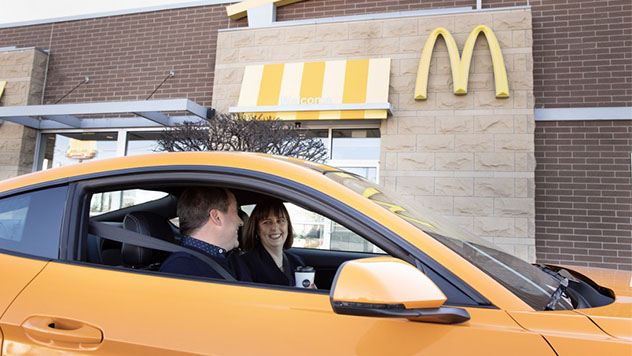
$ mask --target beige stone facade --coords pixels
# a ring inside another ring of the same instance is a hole
[[[47,59],[48,55],[40,50],[33,48],[28,49],[12,49],[0,51],[0,81],[8,81],[3,95],[0,99],[0,106],[16,106],[41,104],[45,79]],[[0,125],[0,180],[32,172],[35,146],[37,131],[16,123],[5,121]]]
[[[534,152],[534,108],[531,10],[527,8],[469,14],[458,14],[277,27],[273,29],[240,29],[220,32],[218,38],[213,105],[219,111],[227,111],[228,107],[237,105],[245,65],[253,64],[299,62],[362,58],[391,58],[389,101],[393,106],[393,114],[381,123],[380,183],[421,204],[448,217],[461,226],[504,247],[507,251],[528,261],[535,261]],[[487,43],[481,35],[474,48],[467,95],[457,96],[453,94],[450,61],[443,40],[438,41],[431,61],[427,101],[416,101],[413,96],[421,52],[428,35],[437,27],[444,27],[453,34],[460,51],[471,31],[479,24],[490,26],[500,43],[509,81],[509,97],[501,100],[495,97],[493,69]]]

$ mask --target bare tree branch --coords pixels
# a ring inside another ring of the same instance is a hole
[[[296,128],[293,124],[282,121],[277,118],[265,117],[252,117],[239,114],[220,114],[211,119],[200,122],[185,122],[162,132],[158,142],[158,150],[171,152],[182,151],[241,151],[266,153],[293,157],[322,163],[327,157],[327,150],[322,141],[317,138],[306,135],[306,131]]]

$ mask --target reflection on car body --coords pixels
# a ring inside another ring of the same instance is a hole
[[[331,167],[293,159],[256,154],[215,152],[211,153],[171,153],[110,159],[40,172],[0,182],[0,271],[3,277],[0,298],[0,325],[3,354],[210,354],[219,355],[278,354],[403,355],[428,354],[497,354],[530,355],[631,354],[632,293],[629,272],[555,266],[533,266],[512,256],[378,186],[352,174]],[[284,200],[294,224],[303,225],[291,251],[316,270],[316,290],[161,273],[157,271],[167,255],[180,247],[175,204],[183,188],[194,185],[230,188],[244,212],[266,197]],[[147,223],[132,234],[124,233],[126,217],[146,217]],[[560,289],[561,281],[568,281],[568,287]],[[106,225],[106,231],[92,228]]]

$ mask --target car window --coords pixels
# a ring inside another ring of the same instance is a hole
[[[130,190],[126,190],[112,191],[93,194],[90,205],[90,216],[95,216],[120,209],[137,205],[162,198],[168,194],[161,191],[156,191],[141,189],[132,189]]]
[[[323,207],[320,202],[307,196],[286,194],[283,199],[291,221],[294,233],[293,245],[289,252],[298,257],[304,265],[316,268],[315,283],[319,290],[325,291],[331,288],[337,270],[344,262],[354,259],[365,258],[388,254],[402,258],[402,253],[394,243],[377,231],[365,236],[364,231],[375,231],[370,229],[365,229],[364,219],[357,217],[345,217],[329,207]],[[121,241],[115,239],[113,235],[101,234],[92,233],[85,235],[84,250],[78,250],[79,261],[155,273],[164,273],[159,270],[169,253],[133,254],[148,257],[148,261],[129,260],[127,251],[123,251]],[[153,230],[142,234],[163,239],[167,235],[173,234],[176,243],[182,240],[177,230],[176,199],[179,190],[184,186],[197,185],[198,181],[187,183],[182,174],[172,177],[166,174],[159,174],[150,183],[155,187],[158,181],[161,190],[173,192],[175,199],[160,199],[148,205],[140,206],[136,209],[125,209],[124,213],[156,213],[168,223],[152,223]],[[477,301],[471,298],[448,276],[444,276],[444,272],[422,262],[409,259],[407,261],[420,267],[448,297],[448,303],[452,305],[477,305]],[[241,188],[230,187],[236,197],[241,209],[251,217],[257,202],[279,196],[259,187],[259,179],[244,179],[240,182]],[[116,191],[105,188],[100,180],[85,184],[89,189],[90,185],[98,186],[101,192],[114,192],[124,196],[131,193],[141,192],[146,196],[155,191],[142,189],[144,182],[125,190]],[[112,213],[98,217],[93,221],[122,227],[123,214]],[[236,251],[238,256],[247,252],[243,243],[245,229],[238,232],[241,236],[240,249]],[[86,189],[92,196],[91,209],[105,194],[95,198],[94,190]],[[210,185],[218,186],[217,181],[209,179]],[[135,199],[136,206],[145,200]],[[89,218],[95,218],[93,208]],[[121,182],[107,181],[118,186]],[[200,174],[192,175],[196,179],[200,179]],[[164,277],[173,277],[173,274],[165,274]]]
[[[57,258],[58,256],[61,225],[66,199],[67,186],[20,194],[0,199],[0,249],[29,254],[50,258]]]
[[[338,223],[315,212],[307,210],[291,203],[284,203],[287,209],[291,220],[294,231],[294,248],[305,248],[354,252],[359,252],[378,253],[385,254],[385,252],[367,240]],[[255,206],[255,204],[243,206],[240,208],[250,215]]]

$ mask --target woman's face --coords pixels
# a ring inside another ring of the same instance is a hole
[[[268,216],[260,220],[257,225],[257,233],[263,245],[266,249],[278,250],[282,250],[288,234],[288,224],[287,219],[283,216],[277,216],[271,212]]]

